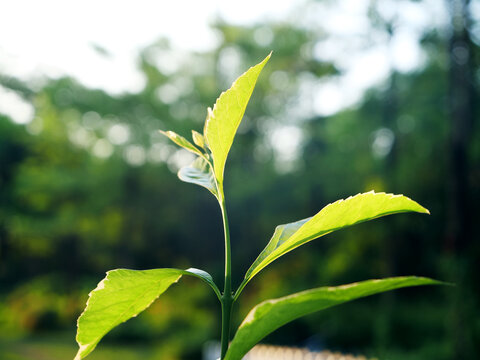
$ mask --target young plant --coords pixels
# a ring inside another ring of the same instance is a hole
[[[231,280],[232,276],[229,225],[223,186],[225,162],[260,72],[270,58],[271,53],[261,62],[247,71],[234,82],[230,89],[222,93],[212,109],[208,109],[203,135],[192,130],[193,143],[172,131],[162,132],[173,142],[196,155],[196,159],[188,166],[181,168],[178,173],[180,180],[205,187],[214,195],[219,204],[223,220],[225,248],[225,274],[222,292],[207,272],[192,268],[186,270],[166,268],[140,271],[123,269],[109,271],[106,276],[90,294],[86,308],[78,320],[77,340],[79,347],[75,360],[82,359],[92,352],[103,336],[116,326],[142,312],[164,292],[184,275],[196,277],[208,284],[219,299],[222,313],[221,336],[221,360],[239,360],[264,337],[283,325],[302,316],[362,297],[404,287],[436,284],[440,282],[428,278],[411,276],[364,281],[335,287],[321,287],[262,302],[252,309],[238,328],[232,340],[230,336],[232,306],[252,278],[276,259],[304,244],[334,231],[383,216],[404,212],[430,213],[426,209],[406,196],[371,192],[360,194],[329,204],[312,217],[287,224],[277,226],[271,239],[247,271],[243,280],[237,289],[233,291]]]

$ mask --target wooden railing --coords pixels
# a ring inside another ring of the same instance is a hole
[[[244,358],[244,360],[368,360],[363,356],[354,356],[352,355],[326,351],[316,352],[312,352],[305,349],[285,347],[262,345],[256,345]],[[369,360],[374,360],[376,359],[367,359]]]
[[[347,354],[343,354],[338,352],[322,351],[314,352],[299,348],[264,345],[256,345],[242,360],[379,360],[363,356]],[[203,360],[214,360],[218,359],[220,352],[219,342],[211,342],[204,345]]]

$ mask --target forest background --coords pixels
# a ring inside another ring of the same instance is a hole
[[[408,289],[358,301],[298,320],[267,337],[265,343],[333,350],[391,359],[476,359],[480,356],[479,235],[480,166],[479,89],[480,2],[463,0],[439,1],[344,1],[301,1],[270,14],[268,7],[251,18],[234,19],[236,9],[216,8],[205,21],[209,40],[202,47],[191,46],[197,29],[180,15],[171,19],[185,28],[185,38],[162,34],[136,52],[130,51],[134,72],[127,73],[109,41],[90,42],[83,53],[70,32],[66,13],[46,6],[26,17],[4,22],[0,38],[0,358],[5,359],[73,359],[76,318],[85,306],[87,295],[108,270],[116,268],[199,267],[220,279],[223,271],[222,227],[220,213],[209,193],[177,180],[175,172],[192,159],[189,154],[170,145],[156,130],[173,130],[189,138],[188,129],[201,131],[207,109],[238,75],[273,51],[273,57],[263,71],[230,154],[225,186],[231,225],[235,285],[272,234],[276,225],[311,216],[329,202],[371,190],[406,194],[431,210],[431,216],[401,215],[372,222],[322,238],[275,263],[250,286],[237,306],[236,325],[258,301],[309,288],[396,275],[423,275],[457,284],[455,288]],[[142,315],[111,331],[91,359],[178,359],[200,359],[203,344],[220,336],[217,300],[202,283],[190,280],[173,288]],[[152,9],[140,1],[126,20],[118,8],[101,5],[84,10],[114,30],[121,20],[125,22],[118,36],[131,34]],[[39,64],[43,52],[60,53],[84,65],[88,76]],[[23,60],[9,55],[14,38],[33,40],[31,73],[18,71]],[[56,14],[50,43],[33,29],[47,12]],[[15,19],[16,9],[5,7],[2,15]]]

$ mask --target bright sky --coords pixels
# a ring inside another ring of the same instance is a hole
[[[245,23],[268,18],[272,19],[284,17],[294,2],[293,0],[282,1],[268,0],[219,1],[211,0],[194,1],[190,0],[160,1],[139,0],[135,1],[101,0],[68,1],[60,0],[17,0],[1,2],[0,7],[2,18],[0,25],[0,69],[13,76],[24,78],[44,74],[55,77],[64,74],[73,75],[86,85],[94,88],[99,87],[113,93],[141,90],[144,81],[136,69],[135,61],[140,50],[161,37],[169,37],[176,47],[187,50],[204,50],[215,46],[217,38],[208,25],[218,16],[237,23]],[[110,53],[110,57],[101,56],[94,49],[94,45],[100,46]],[[248,10],[255,9],[254,13]]]
[[[134,92],[142,88],[144,80],[136,65],[139,51],[161,37],[169,37],[176,48],[187,50],[204,50],[214,47],[218,41],[217,35],[208,27],[217,17],[238,25],[271,20],[285,20],[313,28],[325,27],[331,36],[316,45],[314,56],[320,59],[333,61],[345,72],[341,78],[315,80],[313,87],[313,108],[319,115],[329,115],[358,101],[366,88],[385,80],[391,68],[406,72],[419,68],[426,59],[417,41],[424,29],[444,23],[447,15],[441,0],[426,0],[420,3],[404,0],[385,0],[378,2],[380,11],[385,18],[397,18],[399,25],[395,37],[388,43],[378,34],[372,34],[367,15],[370,0],[344,0],[319,2],[302,6],[298,0],[245,0],[239,1],[213,0],[137,1],[91,0],[78,1],[52,0],[17,0],[1,2],[0,7],[0,73],[28,80],[66,75],[72,76],[88,87],[103,89],[111,93]],[[0,112],[7,113],[18,123],[28,123],[33,115],[33,109],[13,92],[0,87]],[[110,56],[101,56],[93,47],[100,46],[108,52]],[[374,41],[365,51],[364,38]]]

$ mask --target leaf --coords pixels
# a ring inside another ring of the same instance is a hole
[[[198,157],[188,166],[182,167],[177,174],[180,180],[190,183],[196,184],[206,188],[214,195],[218,198],[218,193],[214,175],[210,165],[204,158]]]
[[[208,273],[207,272],[200,269],[192,268],[188,268],[190,269],[185,270],[185,274],[197,277],[201,279],[211,286],[214,291],[219,299],[221,298],[221,294],[218,288],[213,280],[212,276]]]
[[[225,164],[228,153],[232,145],[234,137],[242,119],[247,105],[256,83],[258,76],[271,55],[270,53],[262,62],[251,68],[234,81],[230,89],[222,93],[217,100],[212,110],[209,108],[204,130],[204,135],[208,146],[212,153],[215,177],[221,185],[222,184]]]
[[[412,211],[422,213],[429,213],[427,209],[407,197],[400,195],[371,192],[359,194],[344,200],[339,200],[326,206],[319,212],[315,216],[292,223],[281,225],[277,227],[270,241],[254,262],[247,272],[241,286],[237,292],[236,297],[250,279],[269,264],[279,257],[296,248],[310,241],[334,231],[383,216],[392,214]]]
[[[225,360],[240,360],[255,345],[266,336],[280,327],[302,316],[356,299],[399,288],[412,286],[442,284],[441,282],[427,278],[410,276],[365,281],[334,287],[322,287],[301,292],[284,297],[265,301],[255,306],[248,314],[238,329],[226,354]]]
[[[193,153],[200,156],[204,156],[204,154],[197,148],[186,139],[172,131],[162,131],[160,130],[159,132],[164,135],[166,136],[176,144]]]
[[[154,300],[180,279],[182,275],[189,275],[197,277],[208,283],[220,298],[220,293],[211,276],[202,270],[194,269],[183,270],[175,269],[157,269],[140,271],[136,270],[118,269],[107,272],[107,275],[89,295],[86,308],[79,318],[77,325],[77,335],[76,339],[79,347],[75,360],[82,359],[92,352],[103,336],[116,326],[137,315],[151,305]]]
[[[205,149],[205,140],[203,136],[203,135],[194,130],[192,130],[192,137],[195,144],[203,149]]]

